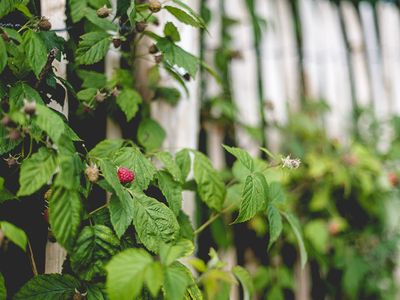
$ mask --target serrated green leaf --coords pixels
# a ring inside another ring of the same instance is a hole
[[[70,12],[71,18],[73,23],[76,23],[82,19],[85,15],[86,10],[87,6],[87,1],[85,0],[69,0],[70,7],[71,13]]]
[[[28,240],[26,233],[23,230],[16,226],[10,223],[5,221],[1,221],[0,224],[0,228],[5,236],[12,242],[22,249],[25,252]]]
[[[157,159],[161,161],[163,165],[165,170],[170,173],[175,181],[180,182],[181,182],[182,176],[181,171],[179,167],[174,160],[171,153],[167,152],[159,152],[154,155],[158,158]]]
[[[253,296],[254,292],[254,285],[251,276],[248,272],[247,270],[240,266],[235,266],[232,270],[234,275],[238,278],[243,288],[244,300],[251,300]]]
[[[300,253],[301,267],[302,265],[303,269],[307,261],[307,254],[301,232],[300,225],[298,221],[292,214],[284,212],[282,212],[282,214],[286,219],[291,227],[293,232],[295,236],[299,247]]]
[[[168,266],[175,262],[177,259],[188,256],[192,254],[195,248],[193,243],[190,241],[185,239],[181,239],[175,244],[162,244],[160,248],[160,260],[163,265]]]
[[[7,296],[7,292],[4,279],[3,275],[0,272],[0,300],[6,300]]]
[[[181,171],[182,177],[181,182],[185,182],[188,175],[190,171],[191,167],[191,160],[190,153],[188,149],[183,149],[178,152],[177,152],[175,156],[175,160]]]
[[[2,18],[14,10],[17,5],[22,3],[24,1],[22,0],[2,0],[0,3],[0,18]]]
[[[194,27],[202,28],[203,26],[203,24],[199,23],[199,21],[194,18],[189,14],[182,10],[176,7],[166,5],[164,8],[181,22],[185,24],[190,25]]]
[[[11,87],[10,92],[10,109],[11,111],[18,110],[22,108],[24,104],[24,100],[31,102],[35,102],[43,105],[43,101],[37,91],[27,84],[23,82],[18,82],[13,86]]]
[[[203,154],[199,152],[195,152],[194,163],[194,177],[197,184],[197,189],[201,198],[209,207],[219,211],[221,210],[224,202],[226,193],[225,186],[222,180],[219,175],[213,167],[209,159]]]
[[[83,168],[81,160],[78,153],[70,153],[67,152],[58,154],[57,164],[59,168],[58,174],[54,182],[54,185],[63,187],[67,189],[73,189],[78,190],[80,186],[80,174]],[[68,151],[67,149],[62,151]],[[62,147],[59,151],[61,152]]]
[[[81,279],[90,281],[95,276],[103,275],[104,271],[103,267],[108,261],[119,249],[120,242],[111,229],[106,226],[100,225],[95,225],[93,226],[87,226],[83,228],[78,237],[74,246],[74,249],[71,254],[71,266],[73,270]]]
[[[51,300],[70,300],[75,293],[75,289],[79,289],[80,283],[76,279],[69,275],[51,274],[46,274],[44,275],[39,275],[34,277],[25,284],[13,298],[15,300],[44,300],[42,299]]]
[[[105,74],[103,73],[80,69],[82,70],[77,70],[77,74],[82,81],[83,79],[82,88],[93,88],[100,89],[102,88],[106,85],[107,81]]]
[[[272,204],[268,205],[267,211],[267,215],[269,226],[269,240],[268,249],[271,249],[270,248],[274,242],[278,239],[282,231],[283,226],[282,223],[282,218],[278,209],[271,203]]]
[[[2,37],[0,40],[0,74],[3,71],[7,64],[8,55],[7,54],[6,45]]]
[[[138,129],[137,136],[138,141],[142,146],[146,148],[147,151],[151,151],[159,149],[164,141],[166,137],[166,133],[164,129],[159,125],[159,123],[152,119],[144,119],[140,124]]]
[[[190,220],[188,216],[182,211],[181,211],[178,216],[177,218],[179,226],[180,226],[180,230],[179,234],[180,238],[188,239],[192,241],[193,243],[194,239],[194,230]]]
[[[98,89],[96,88],[85,88],[87,89],[80,90],[76,95],[77,99],[80,101],[86,102],[90,102],[93,100],[97,93]]]
[[[136,16],[136,5],[134,0],[132,1],[130,1],[130,3],[126,11],[127,14],[131,25],[133,27],[135,26]]]
[[[136,114],[138,110],[140,102],[141,104],[142,102],[142,98],[140,94],[136,91],[133,89],[128,88],[124,88],[117,97],[116,100],[117,105],[119,106],[126,116],[127,121],[130,121]]]
[[[55,171],[57,165],[56,160],[54,153],[50,151],[47,148],[41,147],[38,152],[34,154],[29,158],[24,161],[21,166],[21,170],[19,180],[20,188],[18,192],[18,196],[25,196],[30,195],[39,190],[42,186],[48,182]]]
[[[126,230],[132,222],[133,218],[133,201],[128,192],[124,191],[123,193],[124,197],[122,199],[114,195],[111,197],[108,208],[109,207],[111,222],[116,233],[119,238],[124,234]]]
[[[200,26],[205,29],[206,27],[206,25],[204,21],[201,16],[200,16],[188,5],[186,3],[179,0],[172,0],[172,2],[173,2],[179,6],[184,9],[188,12],[189,12],[192,17],[197,20],[198,23],[202,25]]]
[[[254,217],[255,215],[266,207],[266,199],[268,191],[268,185],[263,174],[256,172],[255,173],[248,175],[245,182],[242,193],[242,199],[239,210],[239,214],[237,218],[233,223],[239,223],[244,222]]]
[[[13,149],[18,145],[20,144],[22,139],[16,140],[16,141],[8,139],[8,132],[5,126],[0,126],[0,155],[7,153]]]
[[[165,101],[173,106],[177,105],[180,99],[181,99],[181,95],[180,91],[176,88],[170,87],[157,86],[154,90],[154,99],[160,99]],[[180,83],[180,77],[177,78],[178,74],[175,74],[174,78],[178,80]]]
[[[77,191],[67,189],[60,187],[56,187],[52,193],[49,206],[49,220],[52,231],[58,242],[67,249],[71,249],[81,221],[82,205],[79,194]]]
[[[156,298],[163,284],[164,280],[164,271],[160,263],[160,262],[157,261],[152,263],[146,268],[145,275],[145,281],[146,285],[152,296]]]
[[[88,285],[87,288],[87,300],[108,300],[108,296],[107,296],[105,287],[103,283],[96,283],[98,284]]]
[[[78,64],[88,65],[93,64],[99,61],[104,58],[108,51],[111,41],[109,33],[96,31],[97,32],[90,32],[86,34],[82,35],[76,51],[76,60]]]
[[[283,188],[282,187],[280,183],[276,182],[271,182],[269,186],[268,193],[268,201],[275,204],[284,203],[286,199]]]
[[[156,170],[152,163],[141,153],[139,149],[131,147],[124,147],[119,150],[115,155],[114,159],[114,163],[118,166],[125,167],[135,172],[136,176],[134,181],[132,185],[137,186],[143,190],[147,188],[149,184],[156,172]]]
[[[173,180],[170,174],[163,171],[159,171],[156,176],[158,181],[158,185],[162,193],[167,200],[169,208],[174,212],[175,216],[178,215],[182,207],[182,188],[180,184]]]
[[[66,42],[65,39],[58,35],[57,35],[55,31],[42,31],[40,32],[39,33],[40,37],[43,41],[46,46],[47,52],[49,52],[54,48],[58,49],[59,50],[56,55],[56,59],[61,62],[61,55],[63,51],[64,53],[64,46]]]
[[[164,288],[166,296],[166,298],[172,300],[172,299],[177,300],[183,300],[188,287],[192,282],[192,277],[190,271],[186,267],[176,261],[175,263],[168,267],[165,272]]]
[[[179,42],[181,39],[179,32],[176,26],[171,22],[167,22],[165,25],[164,29],[164,33],[165,37],[171,38],[170,39],[174,42]]]
[[[157,47],[163,54],[164,59],[172,66],[176,65],[185,69],[189,73],[192,78],[194,78],[198,70],[199,66],[199,59],[175,44],[167,38],[160,38],[157,42]]]
[[[109,0],[88,0],[89,4],[96,9],[97,9],[104,6],[111,7],[111,4]]]
[[[230,153],[238,159],[249,171],[253,172],[254,170],[254,162],[252,157],[245,151],[239,148],[226,146],[227,145],[223,145],[224,149]]]
[[[90,152],[89,150],[89,157],[96,158],[107,158],[112,159],[115,153],[123,146],[124,140],[120,139],[111,140],[107,139],[106,139],[97,144]]]
[[[30,66],[37,78],[38,78],[40,73],[44,67],[47,61],[47,55],[48,55],[46,46],[44,42],[38,33],[31,30],[27,30],[23,35],[23,42],[26,58]]]
[[[53,140],[56,144],[60,138],[65,131],[65,125],[63,119],[53,110],[43,105],[36,105],[36,117],[35,122],[38,127],[42,130],[47,133],[49,137]]]
[[[139,295],[143,287],[145,271],[148,266],[152,264],[153,259],[149,253],[142,249],[129,249],[120,253],[113,257],[106,267],[108,274],[106,284],[107,289],[110,300],[133,300]]]
[[[139,238],[146,248],[157,253],[162,242],[163,243],[169,243],[175,241],[179,232],[179,225],[172,211],[162,203],[153,198],[138,193],[133,197],[134,203],[134,214],[133,223]]]

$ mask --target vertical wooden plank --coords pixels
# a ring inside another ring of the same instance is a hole
[[[371,101],[371,96],[370,91],[371,91],[366,59],[365,46],[361,24],[355,8],[351,2],[347,1],[342,1],[340,4],[340,8],[342,12],[346,29],[348,41],[350,45],[351,53],[350,52],[351,60],[351,68],[353,69],[355,94],[358,106],[365,107],[369,105]]]
[[[400,62],[399,58],[400,48],[400,14],[399,10],[394,3],[384,2],[379,2],[377,6],[378,20],[380,29],[380,33],[382,52],[383,65],[384,71],[385,86],[387,90],[389,101],[390,112],[400,112],[400,86],[398,83],[398,79],[400,75]]]
[[[233,49],[239,50],[242,53],[243,59],[233,60],[231,64],[233,95],[234,101],[238,109],[240,121],[247,126],[258,127],[261,121],[258,103],[256,68],[256,62],[251,21],[250,21],[245,2],[241,0],[230,0],[226,8],[227,15],[232,18],[240,22],[231,28],[231,33],[233,37],[232,43]],[[245,149],[255,156],[259,153],[258,144],[241,126],[236,128],[238,146]]]
[[[360,14],[363,32],[364,32],[366,52],[372,93],[372,104],[373,104],[376,116],[380,119],[388,114],[389,110],[388,104],[386,100],[387,96],[386,90],[384,84],[381,51],[379,45],[378,37],[375,24],[373,7],[370,3],[362,1],[359,5]]]
[[[162,101],[153,102],[151,105],[151,116],[160,123],[167,133],[167,137],[164,143],[163,148],[172,152],[175,152],[183,148],[197,148],[199,125],[199,109],[200,105],[199,96],[199,82],[198,78],[191,79],[187,84],[189,91],[189,95],[171,78],[166,74],[162,72],[165,86],[174,86],[180,91],[182,96],[176,107]],[[160,25],[156,30],[160,33],[162,32],[164,25],[167,21],[173,21],[177,26],[180,32],[181,37],[180,46],[189,52],[198,55],[199,51],[199,33],[198,29],[192,27],[178,22],[166,12],[162,11],[158,16],[160,20]],[[184,192],[183,210],[189,215],[190,219],[194,222],[194,213],[195,209],[194,196],[193,192]],[[199,0],[190,0],[185,3],[196,10],[199,6]]]
[[[321,44],[320,52],[321,54],[321,64],[323,65],[324,75],[321,87],[322,96],[331,108],[325,119],[327,132],[330,137],[340,139],[344,141],[349,138],[348,134],[351,127],[352,114],[351,97],[348,68],[346,58],[346,48],[343,37],[341,33],[340,20],[336,5],[326,0],[321,0],[319,3],[321,22],[319,25],[320,30],[319,33]]]
[[[64,0],[57,1],[47,0],[41,0],[41,14],[49,19],[52,25],[52,29],[62,29],[56,33],[66,39],[67,37],[67,32],[63,30],[66,28],[65,19],[66,19],[65,12],[66,1]],[[45,253],[46,253],[45,264],[45,273],[61,273],[62,269],[62,265],[66,257],[66,251],[57,243],[47,241]],[[52,62],[54,67],[56,75],[66,78],[66,61],[63,60],[61,63],[56,61]],[[63,107],[54,102],[50,103],[51,107],[63,113],[68,119],[68,99],[65,99]]]

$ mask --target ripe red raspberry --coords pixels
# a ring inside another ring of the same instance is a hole
[[[119,180],[122,184],[129,183],[133,181],[135,177],[135,175],[132,171],[127,168],[121,167],[119,167],[117,171],[117,173]]]
[[[399,180],[397,174],[395,172],[391,171],[392,172],[389,172],[387,176],[388,176],[388,179],[392,187],[396,187],[399,183]]]

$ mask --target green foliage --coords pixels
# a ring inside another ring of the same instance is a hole
[[[24,231],[18,227],[8,222],[4,221],[0,221],[0,229],[3,233],[5,237],[6,237],[24,251],[26,250],[27,242],[28,244],[28,239]]]
[[[0,272],[0,300],[6,300],[7,294],[7,292],[5,284],[4,278]]]

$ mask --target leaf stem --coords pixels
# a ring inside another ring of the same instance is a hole
[[[34,257],[33,252],[29,239],[28,240],[29,256],[29,257],[31,264],[32,269],[34,276],[37,276],[38,274],[37,268]]]

